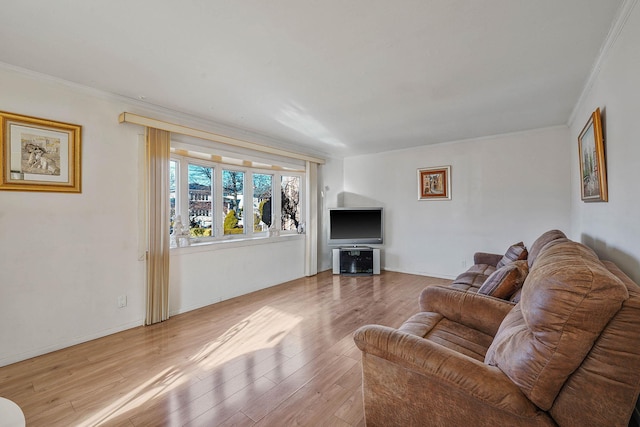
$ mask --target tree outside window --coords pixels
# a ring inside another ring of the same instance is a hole
[[[170,227],[170,234],[172,233],[176,215],[176,179],[177,163],[175,160],[171,160],[169,164],[169,191],[170,209],[169,213]]]
[[[223,204],[224,234],[244,234],[243,204],[244,190],[244,172],[240,171],[226,170],[222,170]]]
[[[281,176],[281,230],[286,231],[297,231],[301,220],[300,197],[300,176]]]

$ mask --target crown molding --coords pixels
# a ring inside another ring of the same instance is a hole
[[[567,126],[571,127],[576,117],[577,111],[591,91],[604,63],[613,49],[629,18],[633,10],[637,4],[639,0],[624,0],[618,11],[610,29],[601,48],[597,58],[592,67],[590,74],[576,103],[568,119]]]

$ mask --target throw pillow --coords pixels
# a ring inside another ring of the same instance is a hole
[[[528,273],[528,266],[526,260],[520,260],[513,262],[498,269],[488,277],[478,291],[478,293],[492,296],[497,298],[508,299],[517,291],[521,288]]]
[[[510,302],[517,303],[520,301],[521,296],[522,292],[522,287],[515,292],[513,293],[509,299]]]
[[[526,248],[523,242],[519,242],[510,246],[501,260],[497,263],[496,268],[499,268],[518,260],[523,260],[527,259],[528,253]]]

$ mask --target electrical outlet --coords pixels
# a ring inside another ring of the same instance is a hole
[[[117,300],[117,304],[118,308],[123,308],[127,306],[127,299],[126,295],[120,295]]]

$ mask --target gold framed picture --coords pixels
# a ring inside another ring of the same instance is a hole
[[[592,114],[579,136],[578,141],[580,169],[581,195],[582,200],[586,202],[604,202],[608,201],[608,195],[603,133],[600,110],[598,107]]]
[[[81,193],[81,126],[5,112],[0,112],[0,153],[2,154],[0,164],[0,190],[58,192]]]
[[[450,177],[451,165],[437,167],[418,169],[418,187],[419,191],[418,198],[420,200],[451,200],[451,181]]]

